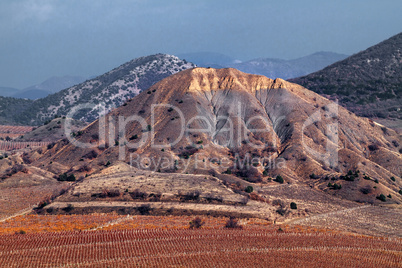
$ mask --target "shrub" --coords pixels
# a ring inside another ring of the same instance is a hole
[[[41,209],[50,204],[51,202],[50,198],[48,197],[38,203],[37,207],[34,209]]]
[[[32,162],[28,154],[26,153],[25,152],[22,156],[22,158],[23,162],[27,164],[31,164]]]
[[[82,172],[89,172],[91,169],[89,165],[88,164],[84,164],[84,165],[80,167],[77,171]]]
[[[143,199],[147,198],[148,194],[144,192],[141,192],[139,189],[135,189],[134,191],[130,193],[130,196],[134,199]]]
[[[339,184],[339,185],[335,183],[333,186],[334,191],[335,190],[338,190],[342,188],[342,185]]]
[[[104,189],[103,188],[102,193],[98,194],[92,194],[92,197],[106,198],[107,197],[117,197],[121,195],[120,190],[116,189],[111,189],[113,190],[108,189]]]
[[[49,150],[53,148],[55,144],[55,142],[52,142],[47,145],[47,149]]]
[[[91,151],[84,155],[83,154],[83,158],[86,158],[90,160],[95,158],[99,155],[98,154],[95,150],[91,150]]]
[[[141,205],[141,206],[137,208],[138,212],[142,215],[149,215],[151,210],[152,210],[152,209],[149,204],[145,204]]]
[[[368,146],[368,149],[371,151],[375,151],[379,149],[379,146],[376,144],[372,144]]]
[[[236,229],[236,228],[238,229],[242,229],[242,226],[238,224],[238,222],[234,217],[230,217],[228,221],[227,222],[226,221],[225,228]]]
[[[272,205],[277,206],[279,206],[284,207],[285,205],[283,201],[279,199],[276,199],[272,201]]]
[[[227,168],[227,170],[222,173],[226,174],[232,174],[232,170],[229,168]]]
[[[394,140],[393,139],[392,143],[394,146],[395,147],[399,147],[399,145],[398,141]]]
[[[157,202],[160,201],[160,200],[162,196],[162,194],[160,193],[151,193],[149,196],[149,201],[153,202]]]
[[[192,201],[196,201],[200,199],[200,192],[198,191],[192,191],[194,192],[189,192],[184,195],[182,199],[185,201],[192,200]]]
[[[376,197],[378,199],[383,202],[387,201],[386,200],[386,196],[384,194],[380,194],[380,195]]]
[[[386,197],[391,198],[392,198],[391,194],[390,194]]]
[[[131,140],[138,139],[138,135],[136,134],[132,136],[128,139]]]
[[[283,207],[281,207],[277,209],[276,212],[282,216],[284,216],[286,213],[287,212],[285,208]]]
[[[64,208],[62,210],[68,213],[69,212],[73,210],[74,208],[75,207],[71,204],[69,204]]]
[[[5,170],[5,174],[2,177],[2,179],[7,179],[5,178],[10,177],[15,174],[19,172],[28,173],[28,169],[24,166],[21,164],[17,164],[10,168],[9,168]]]
[[[177,155],[181,158],[188,159],[189,159],[189,157],[198,152],[198,148],[195,148],[191,146],[187,146],[184,151]]]
[[[313,173],[309,176],[311,179],[319,179],[319,176],[318,176]]]
[[[64,173],[60,175],[59,176],[57,179],[59,181],[75,181],[76,179],[75,175],[73,174],[68,175],[67,173]]]
[[[395,177],[392,176],[390,179],[395,182],[396,181]]]
[[[245,192],[250,193],[254,192],[253,191],[253,187],[249,185],[249,187],[248,185],[245,189]]]
[[[284,182],[283,178],[281,177],[283,176],[277,175],[279,176],[275,176],[277,177],[273,180],[281,184],[285,183]]]
[[[291,202],[290,204],[290,208],[294,210],[297,209],[297,204],[295,202]]]
[[[252,166],[248,166],[244,165],[237,173],[238,176],[242,177],[246,180],[253,183],[257,183],[262,181],[262,179],[261,175],[258,170],[258,169]]]
[[[359,190],[364,194],[367,194],[372,193],[372,189],[371,186],[368,185],[364,187]]]
[[[117,197],[121,195],[120,190],[118,189],[113,189],[111,190],[105,190],[107,191],[106,194],[108,197]]]
[[[401,194],[402,196],[402,190],[399,190],[399,194]]]
[[[335,183],[336,184],[328,183],[327,187],[331,189],[338,190],[342,188],[342,187],[339,183],[339,185]]]
[[[195,218],[191,221],[189,223],[189,228],[191,229],[195,229],[193,228],[197,229],[201,228],[205,223],[206,222],[203,222],[201,218],[197,217]]]
[[[91,137],[93,140],[99,140],[99,136],[96,132],[95,134],[92,134]]]

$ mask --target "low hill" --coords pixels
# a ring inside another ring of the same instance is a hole
[[[34,100],[45,97],[49,95],[83,82],[86,80],[84,77],[76,76],[64,76],[60,77],[54,76],[56,77],[52,77],[37,85],[31,86],[21,90],[11,95],[6,95],[16,98],[25,98]]]
[[[66,127],[66,117],[59,117],[47,122],[43,125],[35,128],[31,131],[23,134],[18,137],[13,141],[17,142],[54,142],[61,139],[66,138],[66,133],[65,135]],[[86,126],[86,123],[77,120],[69,119],[70,129],[69,133],[73,132],[77,132]]]

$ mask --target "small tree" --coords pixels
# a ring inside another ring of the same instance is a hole
[[[279,182],[277,183],[283,184],[284,182],[284,180],[281,175],[280,175],[276,176],[276,177],[274,181]]]
[[[144,204],[138,207],[137,208],[137,209],[141,215],[149,215],[152,209],[149,204]]]
[[[386,200],[386,196],[384,194],[380,194],[380,195],[376,197],[378,199],[383,202],[387,201]]]
[[[290,208],[294,210],[297,209],[297,204],[295,202],[291,202],[290,204]]]
[[[59,181],[75,181],[76,179],[75,175],[73,174],[68,175],[67,173],[64,173],[60,175],[59,176],[57,179]]]
[[[195,218],[191,221],[189,223],[189,228],[191,229],[195,229],[193,228],[197,229],[201,228],[205,223],[201,218],[197,217]]]
[[[21,229],[17,232],[14,233],[16,234],[20,234],[22,235],[27,234],[25,233],[27,232],[22,229]]]
[[[249,185],[249,187],[248,185],[245,189],[245,192],[250,193],[254,192],[253,191],[253,187]]]
[[[131,140],[138,139],[138,135],[136,134],[132,136],[128,139]]]

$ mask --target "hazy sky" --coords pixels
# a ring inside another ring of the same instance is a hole
[[[71,75],[91,76],[101,74],[133,58],[161,52],[172,54],[206,51],[223,53],[240,60],[245,60],[260,57],[272,57],[289,59],[307,55],[319,51],[331,51],[346,54],[353,54],[390,37],[402,31],[402,0],[339,0],[335,1],[311,0],[285,0],[281,1],[259,0],[148,0],[0,0],[0,85],[21,88],[38,83],[52,76]]]

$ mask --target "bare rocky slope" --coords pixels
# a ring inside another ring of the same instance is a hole
[[[136,168],[168,173],[208,174],[228,179],[236,177],[249,182],[271,183],[269,178],[281,176],[288,185],[300,184],[334,196],[359,202],[382,203],[377,197],[381,194],[392,196],[386,202],[401,202],[401,141],[396,132],[366,118],[361,118],[321,96],[298,85],[279,79],[273,80],[263,76],[246,74],[234,69],[193,68],[171,76],[159,82],[107,115],[105,120],[97,120],[75,135],[77,141],[87,144],[86,148],[79,147],[65,139],[57,143],[51,148],[28,156],[35,166],[57,173],[67,172],[82,175],[96,173],[120,161],[131,164]]]

